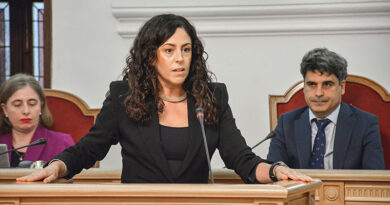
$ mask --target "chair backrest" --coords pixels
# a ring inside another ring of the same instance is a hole
[[[342,98],[342,101],[348,104],[351,104],[365,111],[373,114],[377,116],[379,120],[379,123],[383,150],[384,154],[386,169],[390,169],[390,96],[386,89],[374,81],[364,77],[355,75],[348,75],[345,93]],[[269,95],[270,125],[271,130],[274,130],[277,124],[277,121],[281,114],[306,105],[303,92],[303,81],[300,81],[292,87],[283,95]]]
[[[50,129],[55,131],[70,134],[76,144],[83,136],[89,132],[89,130],[94,123],[96,119],[96,117],[100,110],[98,109],[90,109],[88,105],[84,101],[78,97],[72,94],[62,91],[49,89],[45,89],[46,101],[53,118],[53,124]]]

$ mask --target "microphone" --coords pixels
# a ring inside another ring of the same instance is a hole
[[[211,182],[211,184],[214,184],[214,180],[212,171],[211,166],[210,158],[209,156],[209,152],[207,144],[206,136],[203,122],[204,120],[204,113],[202,108],[196,108],[195,112],[196,114],[196,118],[198,119],[201,126],[202,133],[205,149],[210,174]]]
[[[16,148],[3,152],[0,153],[0,155],[7,153],[12,152],[16,150],[17,150],[27,147],[36,146],[46,144],[47,140],[45,138],[41,138],[33,142],[28,145],[27,145],[20,147]]]
[[[252,150],[261,144],[265,141],[272,138],[276,136],[275,132],[273,131],[271,131],[265,138],[258,143],[252,147],[251,146],[251,150]],[[225,168],[227,167],[222,167]]]
[[[265,138],[251,148],[252,150],[261,144],[265,141],[272,138],[276,136],[275,131],[271,131]]]

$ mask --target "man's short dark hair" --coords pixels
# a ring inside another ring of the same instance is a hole
[[[323,74],[324,72],[330,74],[334,74],[338,79],[340,84],[347,76],[347,63],[346,59],[336,53],[325,48],[316,48],[306,53],[301,62],[301,67],[300,71],[304,79],[308,70],[313,72],[317,71]]]

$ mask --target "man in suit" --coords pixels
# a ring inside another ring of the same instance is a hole
[[[292,168],[311,169],[383,169],[385,168],[379,128],[379,123],[377,117],[369,113],[363,111],[353,106],[341,102],[342,96],[345,92],[347,72],[347,61],[339,55],[325,48],[317,48],[308,52],[302,59],[300,71],[304,79],[304,94],[307,105],[281,115],[275,130],[276,135],[271,142],[267,159],[271,161],[282,161]]]

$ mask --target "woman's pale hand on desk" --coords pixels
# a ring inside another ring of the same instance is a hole
[[[298,181],[309,182],[314,182],[314,180],[310,177],[299,172],[286,166],[278,165],[276,165],[272,171],[273,171],[274,175],[277,179],[278,180],[286,180],[290,179]],[[271,183],[272,181],[268,173],[270,172],[271,165],[267,163],[259,163],[256,169],[256,179],[261,183]]]
[[[43,169],[32,173],[26,176],[20,177],[15,180],[18,182],[31,182],[41,180],[43,180],[43,183],[49,183],[53,182],[59,178],[59,177],[63,177],[65,174],[64,172],[65,168],[65,164],[61,161],[55,161],[50,164],[50,165]]]
[[[312,178],[297,171],[288,167],[282,166],[276,166],[275,169],[275,174],[279,181],[280,180],[286,180],[290,179],[299,181],[310,182],[314,182],[314,180]]]

